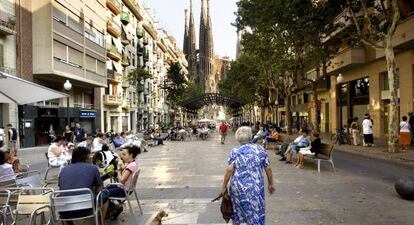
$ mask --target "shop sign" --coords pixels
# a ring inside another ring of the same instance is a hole
[[[96,118],[96,112],[85,111],[81,111],[79,117],[82,118]]]

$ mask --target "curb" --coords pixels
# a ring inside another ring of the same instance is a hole
[[[380,160],[397,164],[407,166],[413,167],[414,165],[414,160],[409,159],[392,157],[392,156],[387,157],[379,155],[362,152],[358,151],[342,149],[340,148],[336,148],[334,147],[335,150],[338,151],[349,153],[355,155],[362,156],[367,158],[376,160]]]

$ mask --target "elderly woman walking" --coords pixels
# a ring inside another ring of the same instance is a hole
[[[249,143],[252,136],[252,131],[250,127],[242,126],[236,132],[236,139],[241,145],[237,148],[232,149],[228,162],[228,166],[226,170],[222,187],[222,195],[227,191],[228,182],[230,181],[229,189],[229,193],[231,197],[233,206],[233,214],[231,218],[234,225],[245,223],[249,225],[265,225],[265,186],[263,170],[266,172],[268,183],[268,190],[271,195],[275,190],[273,183],[272,171],[269,162],[267,152],[262,146]]]

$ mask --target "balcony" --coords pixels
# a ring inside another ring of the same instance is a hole
[[[121,54],[118,50],[114,45],[110,44],[107,43],[107,56],[113,60],[116,61],[118,61],[122,59],[122,55]]]
[[[128,79],[124,78],[126,79],[123,79],[122,86],[122,88],[129,88],[130,87],[130,83],[129,83]]]
[[[143,42],[144,45],[148,45],[149,43],[149,38],[147,33],[144,33]]]
[[[414,46],[414,14],[407,18],[402,21],[398,26],[394,35],[393,34],[393,39],[394,47],[403,48],[413,48]]]
[[[136,33],[136,34],[138,38],[143,38],[144,36],[144,30],[141,28],[137,28]]]
[[[122,59],[121,64],[123,67],[129,66],[130,64],[129,59],[128,58],[124,56]]]
[[[0,11],[0,35],[6,35],[4,36],[11,35],[15,35],[16,33],[15,29],[16,21],[16,20],[15,16],[10,14],[3,11]]]
[[[36,106],[45,107],[58,108],[59,106],[59,99],[53,99],[55,100],[43,101],[37,102],[32,105]]]
[[[327,68],[328,73],[347,68],[355,65],[362,64],[366,62],[365,53],[365,49],[361,48],[356,48],[348,47],[338,53],[330,62],[328,69]]]
[[[144,92],[144,85],[142,84],[137,84],[137,92],[139,93]]]
[[[143,57],[143,59],[145,62],[149,61],[149,53],[148,52],[144,52]]]
[[[123,32],[122,31],[122,35],[121,42],[124,46],[130,44],[131,37],[127,34]]]
[[[74,103],[74,108],[89,109],[94,109],[94,105],[93,104],[85,103]]]
[[[121,36],[121,29],[120,25],[116,24],[113,20],[109,20],[107,23],[107,29],[108,33],[109,33],[113,36],[117,38]]]
[[[127,25],[130,21],[130,14],[127,12],[122,12],[121,17],[121,22],[125,25]]]
[[[108,80],[112,82],[113,83],[121,83],[123,78],[121,74],[118,73],[113,70],[109,69],[107,69],[107,76]]]
[[[138,47],[137,50],[137,55],[139,56],[143,56],[144,55],[145,49],[141,47]]]
[[[143,17],[141,13],[141,8],[138,3],[134,0],[123,0],[124,4],[131,10],[138,19],[140,21],[144,20],[143,19]]]
[[[111,95],[104,95],[103,102],[105,105],[112,106],[121,106],[122,104],[122,98],[121,96]]]
[[[107,0],[106,3],[107,7],[116,15],[118,15],[121,11],[121,2],[118,0]]]
[[[129,112],[131,107],[130,99],[124,99],[122,103],[122,108],[126,110],[125,111]]]

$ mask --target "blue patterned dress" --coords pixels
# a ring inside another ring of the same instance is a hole
[[[265,200],[264,177],[264,167],[268,166],[269,164],[268,156],[266,151],[262,146],[254,144],[246,144],[232,150],[227,164],[234,164],[235,167],[230,184],[229,193],[232,199],[233,209],[234,213],[232,219],[236,224],[246,223],[249,225],[265,225]]]

